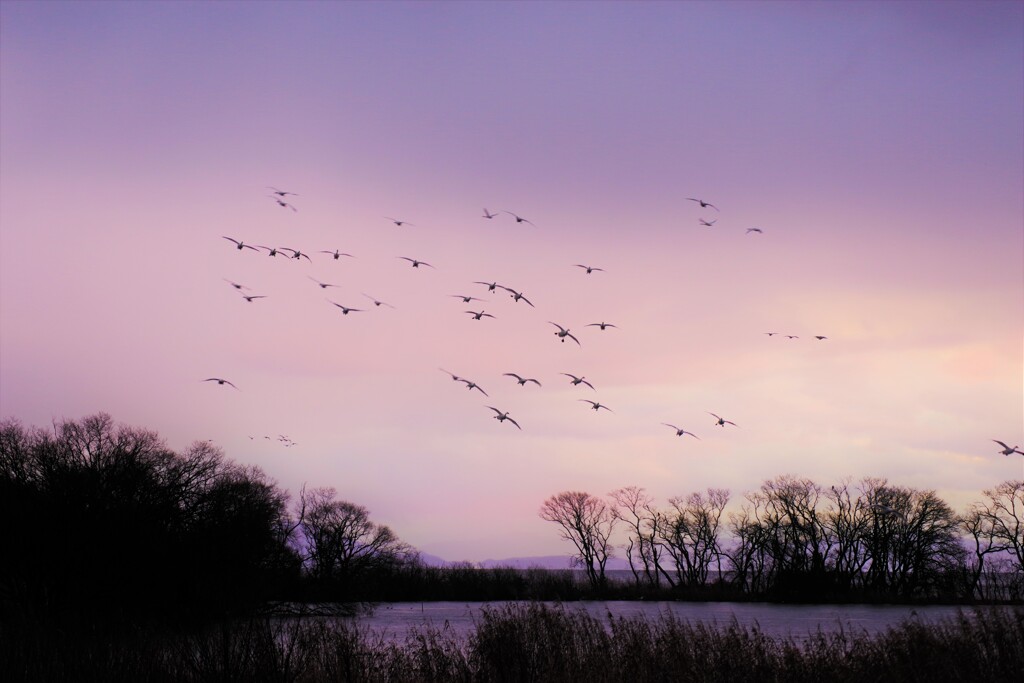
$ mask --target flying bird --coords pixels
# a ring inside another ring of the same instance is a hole
[[[603,331],[608,327],[617,328],[617,326],[613,324],[604,322],[595,323],[584,325],[587,326],[597,326]]]
[[[339,250],[329,251],[322,250],[318,253],[324,253],[332,255],[334,260],[339,260],[341,256],[352,257],[354,256],[348,253],[340,252]]]
[[[385,217],[386,219],[392,221],[396,226],[400,227],[404,225],[414,226],[415,225],[405,221],[396,219],[389,217]]]
[[[513,216],[517,223],[527,223],[536,227],[532,222],[510,211],[503,211]]]
[[[475,388],[486,396],[488,395],[480,386],[473,382],[469,380],[462,378],[457,379],[467,385],[467,389],[471,390]]]
[[[462,381],[462,378],[461,378],[454,374],[442,368],[438,369],[447,374],[451,377],[453,381]]]
[[[376,307],[385,306],[390,307],[394,309],[395,307],[388,303],[379,300],[365,293],[361,293],[366,297],[372,301]]]
[[[247,289],[251,289],[248,287],[234,282],[225,278],[225,282],[228,282],[231,286],[237,290]]]
[[[771,337],[772,336],[779,334],[778,332],[765,332],[764,334]]]
[[[275,195],[277,195],[282,198],[288,195],[298,196],[297,193],[286,191],[282,191],[275,188],[271,186],[268,186],[268,189],[271,189]]]
[[[825,336],[819,335],[815,335],[815,339],[820,340],[826,340],[829,339]]]
[[[712,227],[717,221],[717,219],[710,221],[708,221],[704,219],[699,219],[699,223],[704,226],[708,227]]]
[[[516,302],[522,300],[529,304],[532,308],[534,306],[522,293],[515,290],[511,288],[502,286],[502,288],[511,293],[511,298]]]
[[[594,386],[588,381],[583,377],[577,377],[574,375],[567,373],[559,373],[571,378],[571,384],[575,386],[581,384],[585,384],[591,388],[592,390],[596,390]]]
[[[428,263],[411,258],[407,257],[396,257],[398,258],[409,261],[413,268],[418,268],[421,264],[436,269],[435,267]]]
[[[211,377],[204,380],[204,382],[213,381],[217,382],[221,386],[226,384],[234,388],[238,389],[236,385],[229,381],[221,378]]]
[[[601,404],[597,402],[586,399],[577,399],[580,401],[587,402],[591,404],[593,410],[597,411],[602,408],[606,409],[610,412],[614,412],[609,408],[605,405]]]
[[[719,211],[718,207],[703,200],[694,198],[686,198],[690,201],[694,201],[699,203],[701,208],[709,207],[713,208],[717,211]]]
[[[763,233],[763,230],[759,228],[753,227],[751,228],[747,228],[746,230],[746,234],[753,233]]]
[[[483,208],[484,213],[482,217],[486,218],[487,219],[492,219],[498,215],[498,213],[493,213],[489,212],[487,208]]]
[[[298,260],[298,259],[305,258],[311,262],[311,258],[307,255],[298,250],[287,248],[282,247],[278,249],[281,251],[288,251],[292,252],[291,258]]]
[[[521,426],[513,419],[510,417],[508,412],[503,412],[491,406],[486,406],[496,413],[493,419],[496,419],[500,422],[509,421],[521,430]]]
[[[270,196],[280,207],[285,208],[290,208],[293,212],[297,212],[297,208],[279,197],[274,196]]]
[[[584,268],[587,274],[597,271],[604,272],[604,269],[596,267],[580,264],[574,264],[575,268],[576,267]]]
[[[505,289],[505,287],[495,282],[489,282],[476,281],[473,283],[487,286],[488,290],[492,292],[496,290],[496,288],[500,287]]]
[[[734,426],[738,426],[733,422],[722,418],[716,414],[709,412],[707,413],[711,415],[717,419],[716,425],[724,427],[727,423]]]
[[[559,337],[562,343],[564,343],[566,337],[573,339],[577,344],[581,346],[580,342],[576,337],[571,334],[569,328],[564,328],[556,323],[549,321],[548,322],[553,325],[559,328],[559,331],[554,333],[555,335]]]
[[[238,250],[246,249],[251,249],[257,251],[256,247],[249,245],[243,243],[243,242],[227,236],[221,236],[225,239],[233,242]]]
[[[503,376],[509,376],[514,377],[519,385],[524,386],[527,382],[532,382],[538,385],[538,386],[542,386],[538,380],[531,378],[526,378],[522,377],[515,373],[503,373]]]
[[[308,278],[318,284],[320,288],[325,289],[329,287],[339,287],[339,285],[321,282],[309,275]]]
[[[342,310],[343,315],[347,315],[351,312],[362,312],[363,309],[350,308],[329,300],[328,301]]]
[[[799,337],[800,336],[794,335],[784,335],[789,339],[798,339]]]
[[[451,297],[460,298],[463,303],[469,303],[472,301],[479,301],[484,302],[485,300],[470,296],[462,295],[450,295]]]
[[[681,436],[687,434],[695,438],[700,439],[695,434],[684,429],[668,423],[660,423],[670,427],[676,431],[676,436]]]
[[[264,295],[243,295],[243,297],[246,301],[251,303],[253,300],[261,298],[266,298],[266,296]]]
[[[268,255],[272,257],[276,257],[281,248],[273,248],[261,245],[257,245],[259,248],[268,250]]]
[[[484,317],[488,317],[495,318],[495,316],[487,313],[482,310],[478,312],[468,310],[464,313],[472,314],[474,320],[480,320]]]
[[[993,441],[1001,446],[1003,450],[999,451],[1005,456],[1008,456],[1014,453],[1018,453],[1024,455],[1024,451],[1019,450],[1017,446],[1011,447],[1005,443],[1001,441],[992,439]]]

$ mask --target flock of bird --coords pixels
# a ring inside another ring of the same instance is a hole
[[[222,236],[234,245],[237,251],[265,252],[268,256],[312,262],[310,255],[295,248],[250,244],[230,236]],[[523,302],[535,309],[534,304],[523,292],[494,281],[474,281],[473,284],[485,287],[487,293],[506,292],[514,303]],[[295,212],[299,209],[286,198],[300,196],[294,192],[268,187],[272,193],[268,196],[280,207]],[[526,224],[536,227],[533,222],[511,211],[503,210],[493,212],[484,207],[482,218],[492,220],[506,214],[512,217],[517,224]],[[546,321],[557,329],[553,333],[562,344],[568,339],[582,347],[581,342],[571,329],[553,321]],[[470,392],[476,390],[488,398],[488,393],[476,382],[441,368],[455,382],[463,383]],[[508,422],[522,431],[522,427],[508,412],[487,404],[486,407],[494,413],[493,418],[500,423]],[[267,296],[259,294],[245,294],[249,287],[224,278],[249,304]],[[541,388],[540,380],[505,371],[502,376],[512,377],[520,387],[532,383]],[[562,372],[572,386],[585,385],[596,392],[594,385],[583,376]],[[436,269],[431,263],[408,256],[396,256],[417,270],[421,267]],[[314,252],[328,255],[334,261],[355,256],[335,248]],[[480,321],[497,316],[482,309],[463,311],[473,320]],[[673,430],[676,436],[689,436],[700,439],[694,432],[672,423],[660,423]],[[579,398],[579,402],[587,403],[591,410],[614,412],[609,406],[591,399]],[[344,315],[367,310],[350,306],[326,299]],[[739,425],[712,412],[706,411],[713,419],[712,425],[722,427]],[[583,269],[585,275],[605,272],[604,268],[576,262],[572,267]],[[463,294],[449,294],[466,304],[486,301],[476,296]],[[1011,447],[1001,441],[993,440],[1002,447],[1000,453],[1007,456],[1016,453],[1024,455],[1016,446]],[[720,213],[719,207],[703,199],[687,197],[688,201],[696,202],[701,209],[710,208]],[[604,331],[609,328],[618,329],[616,325],[602,320],[584,325]],[[219,377],[211,377],[201,381],[238,388],[234,383]],[[414,226],[412,222],[388,216],[382,217],[397,227]],[[364,292],[363,296],[376,307],[395,307]],[[322,290],[339,287],[335,284],[321,281],[311,276],[306,276]],[[800,339],[799,335],[771,331],[763,333],[769,337],[782,336],[790,340]],[[699,218],[699,225],[712,228],[717,221]],[[763,234],[763,229],[746,228],[746,234]],[[285,437],[280,439],[287,446],[296,445],[292,440]],[[829,338],[824,335],[813,335],[813,340],[824,341]]]

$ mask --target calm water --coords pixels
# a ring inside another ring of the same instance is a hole
[[[956,606],[846,605],[786,605],[755,603],[712,603],[617,601],[583,601],[563,604],[563,609],[583,611],[605,622],[609,613],[617,617],[656,619],[667,612],[682,620],[726,627],[734,620],[742,626],[757,626],[768,636],[801,639],[819,630],[826,632],[846,631],[874,635],[909,620],[928,623],[956,617],[961,608]],[[474,619],[483,607],[498,608],[511,603],[426,602],[381,604],[372,614],[355,618],[356,623],[369,628],[372,632],[394,638],[404,638],[412,628],[425,626],[445,629],[457,636],[464,637],[474,630]]]

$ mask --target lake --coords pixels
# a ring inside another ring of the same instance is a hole
[[[615,617],[640,618],[654,621],[664,614],[670,614],[681,620],[725,627],[734,621],[745,627],[757,625],[764,634],[774,637],[792,637],[800,641],[815,631],[878,634],[909,619],[927,623],[955,618],[962,609],[969,613],[971,608],[952,605],[799,605],[762,603],[642,601],[581,601],[562,604],[563,609],[583,611],[605,622],[609,613]],[[382,603],[370,614],[354,618],[355,623],[385,637],[402,639],[413,628],[428,626],[446,630],[463,638],[474,630],[474,620],[483,608],[499,608],[512,603],[418,602],[414,603]],[[980,609],[1014,609],[999,607],[986,607]],[[555,608],[558,603],[544,603]]]

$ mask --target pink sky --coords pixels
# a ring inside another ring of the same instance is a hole
[[[36,426],[106,410],[118,421],[158,430],[172,448],[209,438],[237,462],[259,465],[285,488],[332,486],[422,550],[453,560],[568,552],[553,526],[536,516],[543,499],[566,488],[602,494],[625,485],[644,486],[660,500],[713,486],[732,489],[734,506],[765,479],[789,472],[828,485],[844,477],[883,476],[900,485],[935,489],[959,509],[1002,480],[1024,477],[1024,457],[1004,458],[990,439],[1024,442],[1024,6],[1017,2],[963,3],[8,3],[0,5],[0,412]],[[313,252],[312,264],[237,251],[222,236]],[[453,293],[483,297],[495,319],[472,321]],[[494,280],[524,292],[537,308],[486,292],[475,280]],[[482,208],[515,210],[537,227],[481,218]],[[273,205],[267,185],[294,191],[297,214]],[[480,383],[489,399],[449,380],[439,366]],[[548,320],[569,326],[583,344],[559,343]],[[489,404],[508,411],[524,430],[492,420]],[[268,297],[247,304],[224,278]],[[544,387],[519,387],[504,371],[537,377]],[[571,386],[562,372],[586,375],[598,390]],[[679,424],[702,438],[676,438],[662,422]],[[288,434],[299,445],[287,449],[259,437]],[[708,410],[739,423],[740,429],[715,427]],[[337,248],[358,257],[336,262],[317,251]],[[324,299],[370,310],[343,316]],[[412,269],[399,255],[426,260],[438,269]],[[615,410],[594,412],[580,398],[596,399]],[[722,210],[702,209],[686,197],[706,198]],[[620,326],[602,332],[585,324],[604,320]],[[240,391],[200,380],[227,377]],[[375,309],[364,291],[396,307]],[[576,262],[606,268],[587,276]],[[320,290],[309,276],[340,287]],[[384,215],[416,224],[396,228]]]

